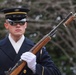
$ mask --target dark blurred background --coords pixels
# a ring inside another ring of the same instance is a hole
[[[28,27],[26,31],[25,36],[31,39],[36,43],[41,39],[42,39],[42,37],[48,33],[60,23],[70,12],[73,12],[73,15],[76,11],[76,0],[0,0],[0,9],[2,9],[6,7],[22,7],[20,6],[27,7],[27,5],[30,9],[30,12],[28,14]],[[55,34],[50,41],[46,46],[47,50],[51,56],[53,60],[60,70],[62,74],[63,75],[76,75],[76,19],[74,19],[69,25],[69,27],[68,25],[66,29],[63,24],[62,24],[60,28],[58,28]],[[9,31],[5,30],[4,25],[4,14],[2,13],[0,13],[0,39],[4,38],[8,32]]]

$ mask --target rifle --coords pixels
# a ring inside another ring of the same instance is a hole
[[[39,50],[40,52],[40,49],[44,46],[50,41],[52,36],[54,35],[56,31],[60,26],[61,25],[63,24],[66,28],[66,24],[67,26],[73,19],[74,21],[74,19],[76,15],[76,14],[72,14],[72,12],[70,12],[67,16],[67,17],[62,20],[56,27],[43,37],[38,43],[34,45],[34,48],[33,46],[31,50],[30,48],[30,52],[33,52],[31,53],[36,54]],[[9,70],[4,73],[7,75],[18,75],[22,70],[26,64],[26,62],[20,59],[15,65],[14,67],[9,69]]]

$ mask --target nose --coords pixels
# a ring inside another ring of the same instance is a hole
[[[20,27],[20,24],[18,23],[15,25],[18,27]]]

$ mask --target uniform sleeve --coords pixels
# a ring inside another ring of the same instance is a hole
[[[61,75],[60,71],[59,70],[56,66],[52,60],[50,56],[44,47],[42,50],[42,54],[40,56],[40,61],[37,63],[36,68],[36,75]]]

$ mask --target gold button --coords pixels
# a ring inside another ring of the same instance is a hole
[[[24,75],[26,72],[26,70],[23,70]]]

